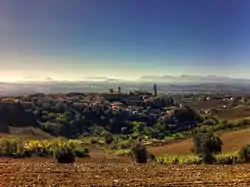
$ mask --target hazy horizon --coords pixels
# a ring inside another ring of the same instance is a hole
[[[65,80],[72,81],[81,80],[91,77],[103,77],[134,80],[142,76],[148,76],[179,75],[183,74],[192,75],[214,75],[241,78],[250,78],[248,72],[250,55],[248,51],[250,44],[250,13],[248,9],[250,2],[246,0],[229,0],[225,1],[209,0],[171,0],[167,1],[131,0],[123,1],[111,0],[103,1],[99,0],[49,1],[33,1],[25,0],[21,1],[9,0],[2,0],[0,4],[0,61],[1,65],[0,76],[0,81],[5,82],[59,80]]]

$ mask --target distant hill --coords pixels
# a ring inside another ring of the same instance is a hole
[[[36,93],[44,93],[49,94],[77,92],[107,92],[111,88],[115,90],[119,87],[121,87],[123,93],[133,89],[141,89],[147,91],[153,91],[153,84],[157,84],[159,93],[198,92],[223,90],[228,91],[246,92],[250,92],[250,79],[242,79],[210,75],[206,76],[186,75],[175,76],[169,75],[165,75],[163,76],[143,76],[138,79],[131,81],[126,80],[103,77],[90,77],[83,79],[79,81],[58,81],[48,78],[43,81],[30,81],[14,83],[8,83],[0,82],[0,96],[19,96]]]
[[[143,76],[141,77],[136,81],[141,82],[151,82],[170,83],[240,83],[238,84],[246,83],[250,84],[250,79],[235,78],[218,76],[212,75],[203,76],[189,75],[183,75],[177,76],[169,75],[166,75],[162,76]]]

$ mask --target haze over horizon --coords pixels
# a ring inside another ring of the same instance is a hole
[[[109,0],[104,1],[98,0],[85,0],[63,1],[59,0],[49,1],[35,1],[25,0],[21,1],[9,0],[1,0],[0,5],[0,62],[1,66],[0,75],[0,81],[7,82],[30,80],[80,80],[90,77],[107,77],[131,80],[144,76],[162,75],[179,75],[183,74],[194,75],[214,75],[241,78],[250,78],[248,71],[250,64],[250,55],[248,51],[250,46],[250,13],[248,9],[250,2],[246,0],[203,0],[170,0],[166,1],[156,0],[129,0],[125,1]]]

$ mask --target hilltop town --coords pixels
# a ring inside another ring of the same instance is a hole
[[[116,91],[112,88],[103,93],[84,93],[50,94],[39,93],[18,97],[0,97],[0,154],[3,158],[0,164],[4,169],[0,174],[3,181],[0,185],[19,186],[23,184],[35,184],[39,186],[59,184],[81,186],[103,183],[109,186],[121,184],[146,185],[145,181],[149,183],[161,186],[167,183],[180,185],[189,183],[198,180],[194,177],[186,177],[183,173],[190,170],[190,164],[197,164],[191,170],[193,174],[198,175],[201,169],[204,173],[201,183],[206,184],[208,176],[204,175],[209,172],[209,177],[220,172],[221,167],[198,165],[204,162],[202,156],[193,151],[195,147],[192,141],[197,137],[204,135],[203,141],[210,140],[205,137],[213,133],[222,133],[223,144],[214,136],[210,141],[218,140],[219,149],[222,153],[213,157],[214,164],[230,164],[248,162],[240,157],[240,153],[231,151],[244,149],[249,137],[250,96],[246,94],[238,93],[215,93],[207,94],[203,93],[171,94],[158,94],[157,85],[152,85],[152,92],[141,90],[132,90],[126,93],[119,86]],[[69,175],[65,173],[72,173],[73,166],[53,163],[52,158],[56,159],[58,163],[74,163],[76,175]],[[233,176],[222,181],[219,175],[216,184],[226,184],[234,180]],[[241,178],[241,173],[245,173],[245,167],[237,166],[237,178]],[[149,162],[147,166],[131,164],[131,160],[138,162],[144,158],[143,162]],[[13,176],[21,176],[21,180],[8,180]],[[225,171],[229,174],[235,172],[232,168]],[[133,173],[124,177],[124,167],[126,172]],[[156,171],[157,180],[151,177]],[[245,184],[249,178],[239,181]],[[108,176],[116,177],[110,180]],[[144,144],[136,144],[137,141]],[[135,145],[139,146],[134,150]],[[53,173],[58,173],[57,177]]]
[[[234,94],[221,94],[217,93],[211,94],[182,94],[162,95],[158,94],[157,85],[152,85],[152,92],[140,90],[132,90],[127,93],[123,93],[121,87],[117,87],[117,91],[110,89],[105,93],[79,93],[57,94],[47,94],[40,93],[19,97],[4,97],[0,99],[0,110],[1,132],[8,131],[9,126],[19,127],[20,126],[34,126],[56,136],[63,136],[71,138],[75,138],[84,135],[88,136],[95,135],[99,135],[103,132],[108,132],[114,134],[139,134],[142,129],[147,137],[164,139],[166,136],[170,136],[176,133],[191,130],[209,120],[216,124],[219,119],[227,120],[229,112],[234,110],[234,114],[240,118],[248,116],[247,112],[240,112],[243,106],[247,107],[249,98],[247,95]]]

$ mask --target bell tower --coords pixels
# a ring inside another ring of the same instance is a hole
[[[154,86],[154,90],[153,94],[156,98],[157,94],[157,87],[155,83]]]

